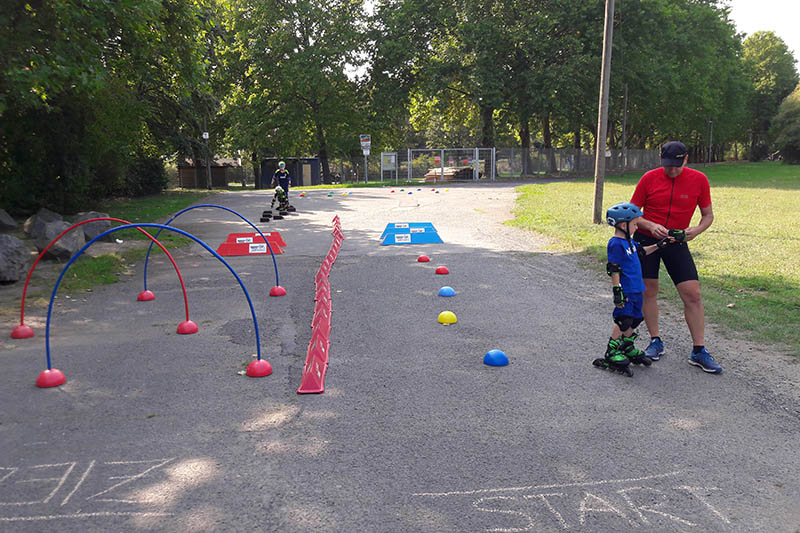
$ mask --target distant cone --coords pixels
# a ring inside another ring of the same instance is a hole
[[[445,275],[449,274],[449,271],[447,267],[443,266],[440,266],[436,268],[435,273],[438,275]]]
[[[457,322],[457,317],[453,312],[449,311],[442,311],[438,316],[438,322],[444,325],[448,325],[453,324]]]
[[[419,262],[429,262],[430,260],[430,258],[426,255],[422,254],[424,255],[420,255],[417,260]]]

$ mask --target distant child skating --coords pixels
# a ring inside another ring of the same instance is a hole
[[[290,205],[288,200],[289,194],[289,190],[292,184],[291,176],[289,172],[286,168],[286,164],[283,160],[278,163],[278,168],[274,173],[271,185],[274,187],[281,187],[287,199],[286,206],[287,207],[286,211],[293,212],[297,210],[291,205]]]
[[[619,372],[631,376],[630,363],[650,366],[651,362],[634,344],[637,334],[635,330],[643,320],[642,308],[644,285],[641,269],[640,258],[675,241],[674,237],[667,237],[654,244],[643,247],[630,238],[638,226],[638,218],[643,216],[642,211],[635,205],[627,202],[617,204],[608,209],[606,216],[607,223],[615,228],[614,236],[609,240],[607,247],[607,274],[611,277],[614,307],[612,315],[615,323],[604,356],[593,361],[594,366]]]

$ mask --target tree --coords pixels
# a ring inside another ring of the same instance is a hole
[[[30,2],[15,0],[0,13],[0,150],[0,203],[18,213],[28,212],[44,205],[66,212],[77,210],[98,198],[114,194],[137,194],[157,192],[163,187],[163,156],[174,150],[183,122],[165,120],[165,115],[188,116],[181,103],[201,84],[204,77],[202,50],[197,36],[204,34],[202,13],[205,3],[186,0],[138,2],[106,2],[102,0],[65,0],[57,2]]]
[[[781,104],[778,112],[772,123],[772,129],[771,134],[774,138],[774,145],[780,152],[784,163],[795,164],[800,164],[800,84],[798,84],[794,91],[788,96],[784,100]]]
[[[761,31],[753,34],[744,41],[744,62],[754,91],[750,101],[751,123],[750,158],[754,160],[763,159],[769,151],[769,142],[768,135],[771,121],[781,103],[792,91],[798,83],[798,74],[795,64],[795,60],[783,40],[770,31]]]
[[[356,104],[358,85],[346,75],[347,66],[359,63],[358,51],[361,45],[361,2],[357,0],[302,0],[297,2],[234,0],[228,13],[228,21],[233,33],[233,40],[226,53],[226,61],[240,64],[232,69],[236,77],[231,81],[236,86],[224,105],[230,120],[229,137],[231,141],[243,143],[253,151],[264,149],[276,154],[300,154],[313,149],[320,158],[325,182],[330,183],[329,156],[333,153],[349,153],[357,144],[358,114]]]

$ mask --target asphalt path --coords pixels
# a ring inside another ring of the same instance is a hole
[[[275,368],[272,376],[251,379],[241,374],[256,352],[255,327],[243,290],[225,266],[197,244],[175,252],[189,291],[190,318],[201,328],[195,336],[175,334],[185,315],[176,275],[163,255],[155,256],[148,273],[156,301],[139,303],[142,264],[135,265],[130,280],[77,295],[59,291],[51,324],[51,356],[68,381],[59,388],[39,389],[33,385],[45,362],[43,310],[28,311],[38,335],[30,340],[0,340],[0,531],[431,531],[800,531],[800,409],[798,403],[798,366],[774,348],[727,338],[709,329],[707,345],[725,368],[723,375],[708,375],[685,363],[690,341],[679,311],[665,304],[661,322],[668,353],[649,368],[635,367],[633,379],[593,368],[590,360],[602,354],[610,328],[611,296],[603,268],[575,255],[553,252],[544,238],[505,225],[516,194],[512,185],[394,190],[311,191],[304,199],[291,192],[299,212],[258,227],[280,232],[288,244],[277,260],[284,298],[266,296],[276,279],[269,256],[228,258],[253,300],[263,356]],[[330,275],[333,308],[329,367],[323,395],[297,395],[314,309],[314,275],[331,244],[332,217],[340,215],[345,241]],[[217,247],[229,233],[251,231],[243,221],[223,210],[202,207],[183,214],[173,224]],[[380,246],[380,232],[392,222],[433,222],[445,244]],[[267,191],[219,194],[208,199],[256,221],[270,199]],[[481,362],[489,349],[505,350],[512,364],[489,368]],[[436,317],[443,309],[455,312],[459,323],[442,327]],[[456,289],[452,299],[436,295],[444,284]],[[451,269],[447,276],[433,274],[439,264]],[[433,258],[429,264],[415,261],[424,252]]]

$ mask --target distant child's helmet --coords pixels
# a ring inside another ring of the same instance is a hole
[[[275,189],[276,194],[280,195],[284,194],[284,190],[279,184]]]
[[[609,225],[614,226],[622,222],[633,220],[635,218],[643,216],[642,211],[634,204],[627,202],[623,202],[614,205],[608,209],[606,216],[606,220]]]
[[[284,168],[286,165],[287,164],[283,161],[280,161],[278,164],[278,165],[280,168]]]

